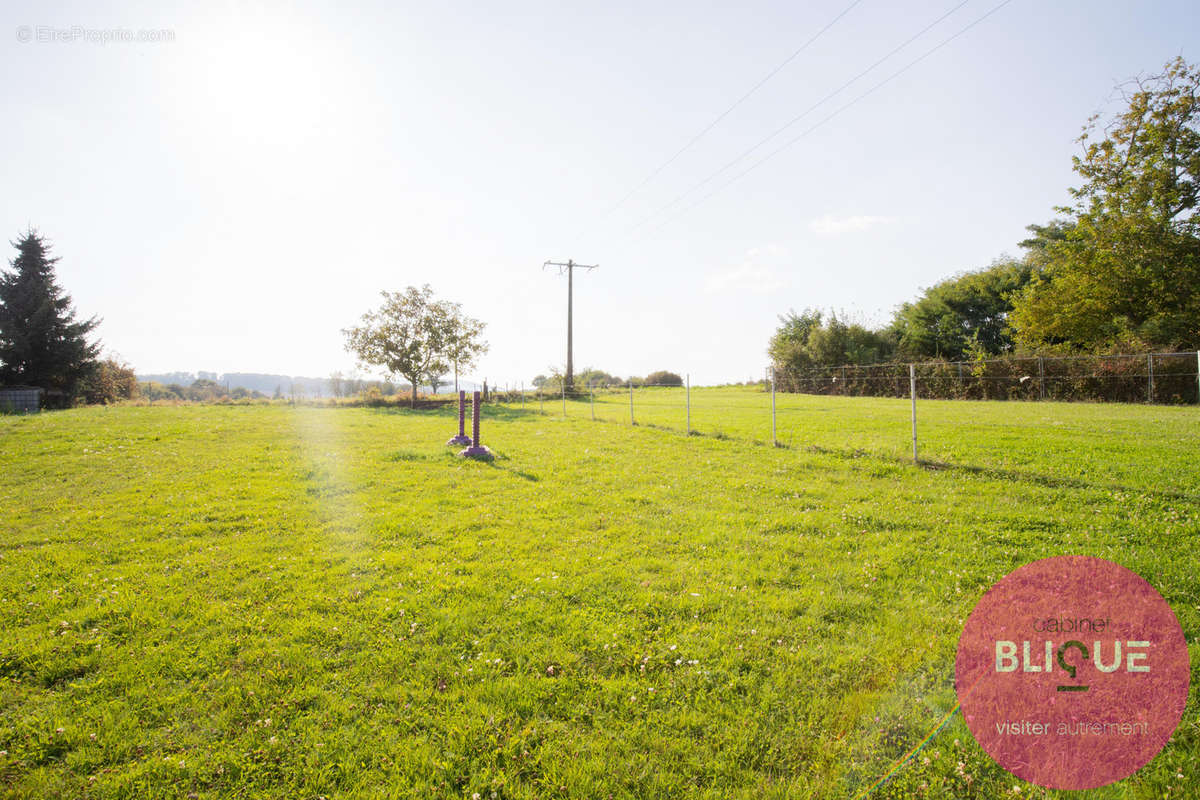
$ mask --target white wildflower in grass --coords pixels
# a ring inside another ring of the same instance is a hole
[[[677,649],[677,645],[672,644],[672,645],[669,646],[669,650],[673,651]]]

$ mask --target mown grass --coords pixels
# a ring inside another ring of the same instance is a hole
[[[933,467],[984,471],[1018,480],[1036,478],[1118,489],[1145,489],[1200,497],[1200,469],[1195,469],[1193,454],[1200,449],[1200,408],[1193,406],[1157,406],[1124,404],[927,400],[917,397],[919,457]],[[911,402],[907,399],[826,396],[780,393],[776,395],[775,436],[783,446],[818,449],[849,456],[868,454],[890,459],[912,461]],[[771,395],[764,391],[735,388],[691,389],[691,430],[700,435],[744,438],[762,443],[772,442]],[[687,403],[684,389],[645,388],[634,390],[634,421],[684,432],[687,426]],[[568,400],[566,414],[572,417],[630,424],[629,390],[612,390]],[[524,408],[562,416],[563,403],[558,399],[535,404],[536,395]]]
[[[1175,608],[1192,648],[1198,631],[1196,466],[1183,448],[1200,420],[1194,409],[1068,406],[1047,431],[1027,405],[954,403],[976,431],[955,436],[955,467],[912,467],[886,449],[897,412],[887,402],[797,398],[793,447],[766,448],[757,405],[744,416],[717,401],[761,404],[761,394],[713,392],[708,425],[693,393],[693,423],[708,436],[590,420],[582,402],[564,419],[509,407],[488,407],[483,437],[499,456],[492,464],[463,461],[442,445],[454,428],[451,411],[266,407],[94,408],[0,421],[0,786],[11,797],[854,797],[953,708],[953,657],[963,618],[990,584],[1018,565],[1049,554],[1086,553],[1119,561],[1149,579]],[[1058,796],[1021,783],[990,762],[957,718],[873,797]],[[1189,797],[1200,791],[1200,738],[1194,693],[1182,726],[1163,753],[1133,778],[1083,797]],[[988,446],[989,419],[1008,419],[1008,455]],[[907,406],[901,403],[900,452],[907,444]]]

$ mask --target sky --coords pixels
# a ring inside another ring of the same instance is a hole
[[[1192,2],[817,0],[810,2],[645,2],[368,3],[25,3],[8,1],[0,9],[0,166],[0,231],[11,241],[33,226],[54,244],[60,281],[83,316],[98,315],[103,346],[144,374],[170,371],[263,372],[315,376],[356,369],[340,331],[380,303],[379,292],[423,284],[486,323],[490,350],[468,376],[516,386],[565,363],[566,279],[541,264],[570,259],[600,268],[575,275],[575,368],[597,367],[622,376],[666,369],[689,375],[694,385],[760,377],[779,314],[812,306],[876,326],[928,285],[1018,251],[1027,224],[1046,222],[1068,198],[1078,134],[1090,115],[1116,112],[1115,85],[1178,56],[1200,60],[1200,6]]]

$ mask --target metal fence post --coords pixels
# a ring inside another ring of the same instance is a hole
[[[690,373],[685,378],[686,417],[686,434],[689,435],[691,430],[690,423]],[[1198,351],[1198,364],[1200,364],[1200,351]],[[1198,374],[1198,386],[1200,386],[1200,374]]]
[[[544,397],[542,393],[540,388],[538,389],[539,409],[539,413],[544,414]]]
[[[629,393],[630,405],[630,411],[631,425],[636,425],[634,414],[634,387],[631,379],[629,384],[630,394]]]
[[[566,402],[565,385],[565,381],[564,381],[561,388],[562,406],[563,416],[565,417],[567,414]]]
[[[919,462],[918,456],[917,433],[916,398],[916,390],[915,367],[911,362],[909,366],[911,409],[912,443],[913,458],[914,464]]]
[[[523,410],[525,403],[524,389],[523,386],[523,381],[520,385],[520,403]]]
[[[590,396],[591,418],[595,422],[595,394],[594,389],[589,389]]]
[[[1039,391],[1040,395],[1039,399],[1044,400],[1045,398],[1045,384],[1044,361],[1043,357],[1039,356],[1038,359],[1039,385]]]
[[[1148,354],[1147,358],[1148,360],[1148,403],[1154,403],[1154,383],[1153,360],[1153,354]]]
[[[1198,403],[1200,403],[1200,350],[1198,350],[1196,356],[1197,354],[1197,376],[1198,398]]]
[[[775,371],[773,367],[770,374],[771,388],[771,404],[772,426],[772,438],[774,447],[778,447],[776,419],[776,390]],[[843,383],[844,381],[844,366],[843,368]]]

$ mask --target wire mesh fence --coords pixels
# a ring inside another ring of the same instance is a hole
[[[1200,472],[1191,463],[1200,438],[1196,404],[1200,393],[1199,355],[1190,352],[1191,370],[1159,353],[1152,362],[1139,355],[1144,371],[1120,371],[1113,377],[1067,371],[1068,364],[1042,370],[1032,388],[1024,375],[970,377],[1014,381],[1004,399],[1035,402],[978,403],[945,398],[958,379],[956,365],[944,363],[878,366],[874,379],[887,382],[888,393],[784,392],[782,380],[737,387],[704,387],[651,385],[581,387],[573,392],[517,389],[494,393],[493,401],[554,417],[660,428],[711,438],[736,438],[763,444],[856,456],[873,455],[897,461],[916,461],[939,468],[963,468],[1051,481],[1065,480],[1100,484],[1116,490],[1151,486],[1200,495]],[[1038,402],[1074,397],[1064,389],[1051,390],[1054,376],[1076,380],[1146,380],[1136,403],[1095,403]],[[1145,402],[1165,390],[1177,396],[1185,391],[1183,381],[1192,388],[1191,405]],[[1149,363],[1155,365],[1154,384],[1149,383]]]
[[[1076,356],[1009,357],[969,361],[931,361],[912,364],[925,397],[943,399],[966,399],[1143,402],[1176,404],[1200,402],[1200,351]],[[834,395],[908,397],[908,363],[777,369],[776,380],[781,391]]]

